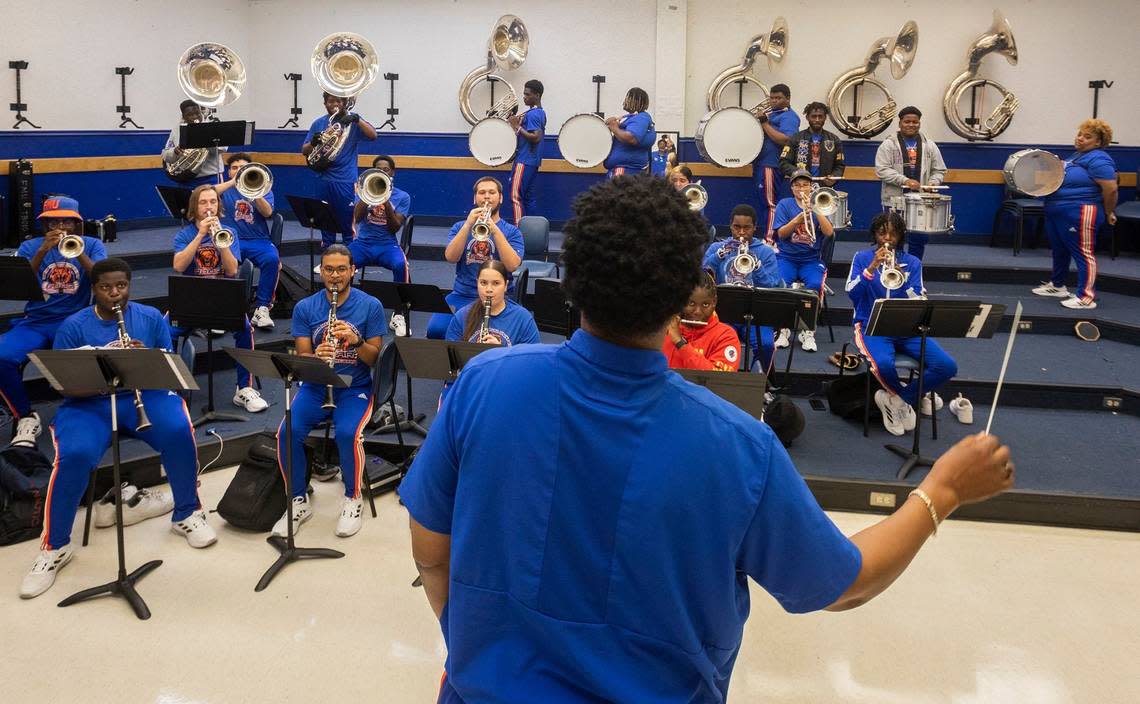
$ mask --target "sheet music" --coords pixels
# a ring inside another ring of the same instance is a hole
[[[995,391],[984,434],[989,435],[991,429],[998,401],[1006,373],[1008,364],[1019,326],[1022,313],[1022,305],[1019,299],[1016,307],[1012,324],[1010,334]]]

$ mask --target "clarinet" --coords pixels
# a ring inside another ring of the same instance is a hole
[[[112,308],[117,320],[118,335],[120,344],[123,349],[131,349],[131,339],[126,327],[123,311],[121,306],[117,304]],[[136,411],[138,422],[135,431],[140,432],[152,427],[145,410],[140,391],[136,389],[134,392],[134,404]]]
[[[336,312],[338,303],[338,289],[334,287],[331,290],[332,298],[331,305],[327,321],[325,341],[332,345],[334,349],[333,355],[328,362],[329,368],[335,368],[335,350],[339,345],[339,341],[332,332],[333,327],[337,320]],[[321,409],[330,410],[336,409],[336,405],[332,386],[327,386],[326,398]]]
[[[484,314],[482,322],[476,338],[475,342],[481,343],[489,334],[489,324],[491,313],[492,299],[489,297],[484,300]]]

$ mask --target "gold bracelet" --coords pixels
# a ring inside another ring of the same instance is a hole
[[[921,489],[916,488],[910,492],[909,496],[916,496],[924,502],[932,519],[934,527],[933,536],[936,537],[940,519],[930,497]]]

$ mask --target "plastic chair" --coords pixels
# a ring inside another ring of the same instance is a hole
[[[514,299],[516,303],[523,304],[529,283],[529,272],[524,263],[515,273],[515,280]]]
[[[1140,169],[1137,172],[1137,184],[1136,197],[1131,201],[1122,203],[1118,203],[1116,210],[1117,220],[1117,225],[1112,227],[1112,231],[1110,247],[1110,255],[1112,259],[1116,258],[1119,252],[1116,234],[1116,232],[1122,224],[1127,224],[1140,226]]]
[[[271,220],[270,233],[270,240],[276,247],[280,248],[283,234],[284,220],[284,215],[279,212],[274,212]]]
[[[1002,215],[1008,214],[1015,218],[1016,223],[1014,231],[1013,246],[1013,253],[1016,257],[1022,248],[1025,222],[1026,218],[1037,218],[1034,239],[1034,248],[1039,241],[1044,222],[1044,201],[1040,199],[1022,197],[1018,198],[1007,188],[1005,192],[1005,199],[995,214],[991,232],[990,247],[995,246],[996,238],[998,233]]]
[[[541,257],[541,259],[524,259],[523,265],[535,278],[546,278],[559,275],[559,268],[557,262],[550,262],[549,241],[550,224],[548,218],[541,216],[525,216],[518,222],[518,227],[524,237],[524,252],[532,256]]]

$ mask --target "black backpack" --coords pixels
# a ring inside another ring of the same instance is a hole
[[[826,391],[829,409],[832,413],[845,419],[863,422],[866,399],[866,385],[869,372],[865,371],[858,374],[844,374],[836,377],[826,383]],[[881,413],[873,400],[870,406],[869,420],[875,420],[881,418]],[[882,387],[873,376],[870,380],[872,399],[876,390]]]
[[[275,296],[274,312],[277,316],[282,318],[290,316],[297,302],[311,295],[310,276],[304,274],[292,267],[286,265],[281,269]]]
[[[52,468],[46,457],[36,447],[21,447],[11,446],[0,452],[0,545],[9,545],[38,537],[42,533],[44,502]]]
[[[284,482],[278,462],[275,433],[263,432],[257,436],[218,505],[217,513],[234,527],[256,531],[269,531],[288,508]]]

